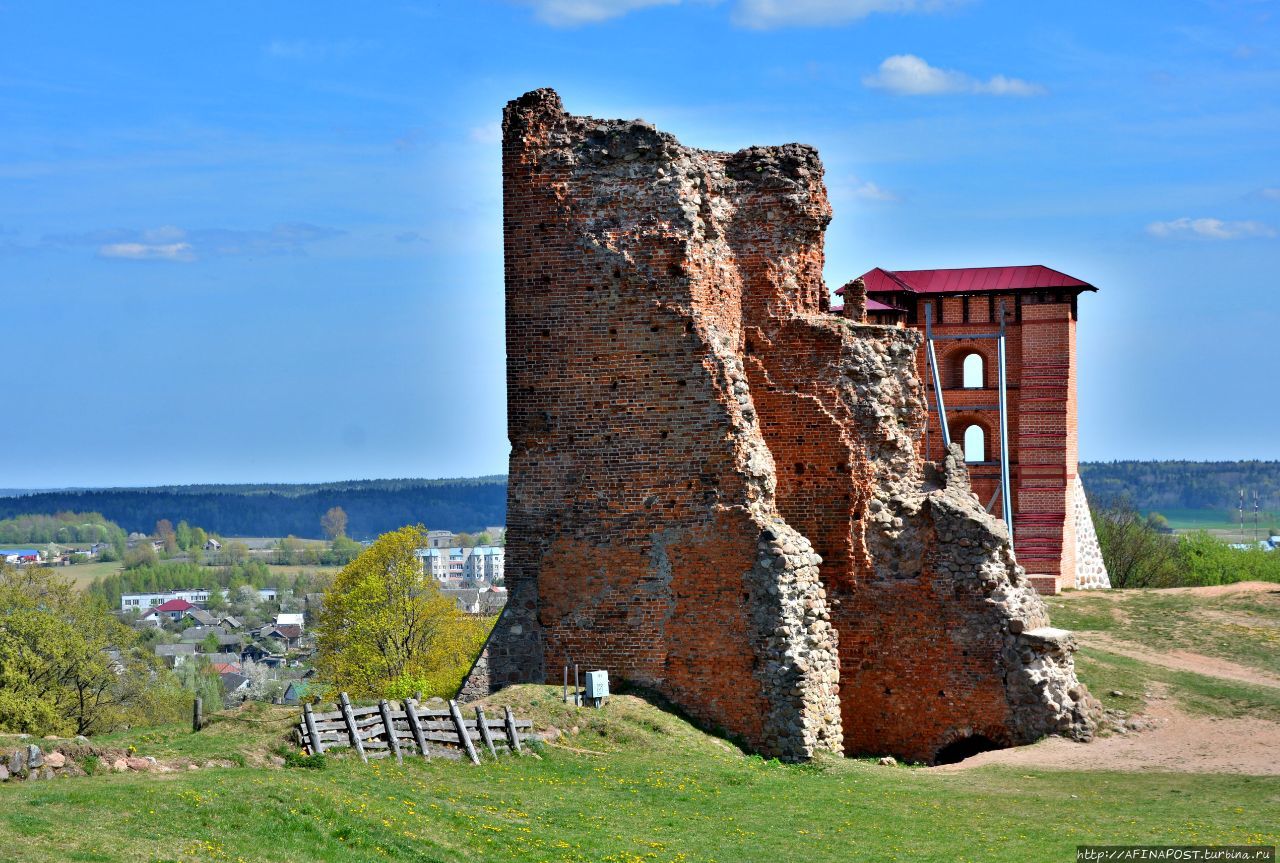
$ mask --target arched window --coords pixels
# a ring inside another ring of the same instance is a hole
[[[984,388],[984,364],[983,357],[977,353],[971,353],[963,359],[962,387],[967,388]]]
[[[963,441],[965,462],[981,462],[986,461],[985,452],[985,432],[981,426],[975,424],[969,426],[964,430]]]

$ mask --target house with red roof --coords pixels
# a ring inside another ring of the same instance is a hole
[[[159,622],[165,619],[176,621],[197,607],[191,603],[179,598],[174,598],[152,608],[143,616],[142,620]]]

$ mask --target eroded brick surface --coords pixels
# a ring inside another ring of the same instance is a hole
[[[1021,743],[1053,731],[1088,736],[1090,699],[1074,678],[1069,635],[1048,629],[1043,605],[1014,563],[1002,525],[978,505],[961,462],[927,465],[918,454],[926,408],[914,365],[918,334],[830,314],[822,275],[823,233],[830,215],[817,152],[797,144],[728,153],[694,150],[646,124],[566,115],[555,92],[540,89],[509,103],[503,120],[510,466],[507,565],[510,602],[466,691],[473,693],[519,680],[558,681],[564,662],[577,662],[656,689],[703,722],[726,729],[763,753],[799,760],[822,750],[885,753],[931,761],[947,743],[980,733],[997,744]]]

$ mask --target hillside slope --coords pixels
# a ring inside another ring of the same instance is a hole
[[[557,687],[524,686],[508,690],[491,700],[567,732],[556,745],[540,747],[540,757],[508,758],[474,767],[460,761],[408,759],[403,765],[332,758],[324,771],[274,769],[266,765],[291,716],[277,708],[225,721],[192,736],[188,729],[169,728],[118,736],[104,743],[198,764],[244,762],[246,767],[202,767],[158,775],[136,773],[0,785],[0,859],[31,861],[325,861],[357,863],[380,859],[424,861],[774,861],[1071,859],[1078,843],[1276,843],[1280,778],[1202,774],[1093,772],[991,767],[955,774],[833,759],[806,766],[787,766],[753,757],[634,696],[617,696],[602,710],[566,708]]]

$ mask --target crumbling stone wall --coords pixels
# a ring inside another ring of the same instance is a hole
[[[720,153],[689,149],[648,124],[568,116],[553,91],[539,89],[507,105],[503,149],[509,408],[508,605],[465,692],[517,681],[557,680],[566,661],[607,668],[613,677],[654,688],[703,722],[730,731],[756,750],[794,760],[822,751],[877,752],[930,761],[953,740],[980,734],[1001,745],[1028,741],[1050,731],[1089,734],[1088,697],[1074,680],[1068,636],[1048,629],[1043,605],[1024,581],[1000,526],[972,498],[962,464],[926,465],[917,452],[926,409],[913,363],[919,336],[910,330],[869,325],[830,313],[823,275],[823,232],[831,216],[816,152],[800,144]]]

